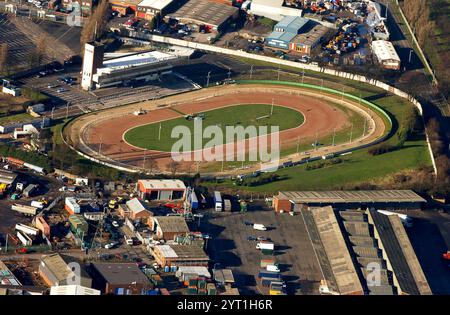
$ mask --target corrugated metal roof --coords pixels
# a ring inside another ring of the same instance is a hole
[[[314,226],[309,225],[309,233],[313,235],[317,233],[317,239],[313,244],[319,259],[323,272],[326,271],[325,278],[331,285],[333,290],[337,290],[339,294],[363,294],[363,289],[340,228],[335,214],[332,207],[310,208],[303,213],[314,220]]]
[[[388,216],[371,209],[369,214],[373,220],[375,228],[383,245],[384,250],[389,260],[400,287],[401,291],[407,294],[414,295],[432,294],[431,290],[415,253],[400,218],[393,215]]]
[[[383,202],[387,203],[392,202],[410,202],[412,203],[423,202],[427,201],[411,190],[372,190],[368,191],[362,190],[357,191],[279,191],[279,199],[287,199],[295,203],[327,203],[331,204],[336,203],[366,203]]]
[[[183,190],[187,188],[181,180],[140,180],[137,182],[141,183],[146,190],[171,190],[169,189],[178,190]]]

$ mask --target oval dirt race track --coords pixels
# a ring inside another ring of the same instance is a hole
[[[130,145],[123,140],[124,133],[131,128],[141,125],[182,117],[178,111],[186,114],[191,113],[197,113],[238,104],[271,104],[273,99],[275,105],[287,107],[299,111],[304,115],[305,121],[301,126],[280,132],[280,143],[282,147],[295,144],[298,137],[305,138],[313,138],[317,134],[323,135],[332,133],[334,129],[338,130],[345,127],[348,122],[346,114],[324,100],[302,95],[281,95],[276,93],[262,92],[255,93],[243,92],[243,93],[218,96],[204,100],[184,103],[172,107],[175,111],[169,108],[156,109],[144,115],[138,116],[128,113],[108,119],[103,119],[100,115],[100,120],[96,123],[90,125],[87,131],[83,133],[83,141],[94,151],[99,151],[101,142],[101,154],[113,160],[138,167],[142,166],[144,150]],[[156,161],[159,169],[164,168],[170,160],[170,152],[146,151],[146,158],[152,156]]]

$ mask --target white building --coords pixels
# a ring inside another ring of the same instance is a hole
[[[250,10],[247,11],[253,15],[266,17],[276,21],[281,21],[284,17],[289,16],[302,16],[302,10],[294,8],[288,7],[283,6],[284,0],[252,0],[250,6]]]
[[[387,69],[400,70],[401,60],[396,51],[392,43],[388,41],[382,40],[377,40],[372,42],[372,50],[374,55],[380,64],[383,68]]]
[[[137,187],[138,192],[141,198],[149,200],[181,200],[184,196],[186,191],[186,187],[181,180],[158,180],[138,180]]]
[[[104,49],[103,45],[98,44],[94,42],[84,44],[85,48],[83,60],[82,77],[81,87],[85,90],[89,90],[93,88],[93,77],[96,73],[98,68],[102,65],[103,61]]]
[[[14,139],[17,139],[22,136],[26,136],[30,135],[37,134],[39,133],[38,129],[31,124],[26,124],[22,126],[24,127],[15,128],[14,131],[13,135]]]

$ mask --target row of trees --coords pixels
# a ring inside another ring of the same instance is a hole
[[[430,0],[403,0],[403,11],[411,26],[414,30],[420,45],[424,45],[426,41],[434,31],[435,26],[433,21],[430,18]]]
[[[97,40],[103,36],[107,31],[107,24],[109,20],[110,16],[110,9],[109,4],[107,0],[101,0],[96,9],[90,17],[86,22],[82,30],[80,40],[82,49],[84,48],[84,44],[91,41]]]

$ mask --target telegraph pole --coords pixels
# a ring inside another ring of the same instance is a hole
[[[100,157],[101,153],[102,145],[103,137],[104,136],[100,135],[100,141],[98,154]]]
[[[352,142],[353,130],[353,122],[351,126],[350,139],[350,144]]]

